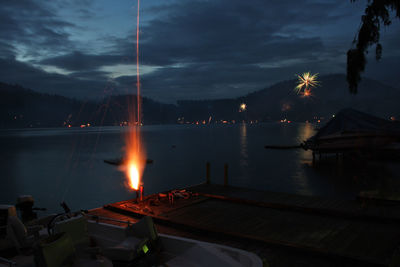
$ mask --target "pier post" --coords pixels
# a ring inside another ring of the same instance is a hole
[[[228,165],[226,162],[224,165],[224,186],[228,186]]]
[[[142,183],[139,188],[139,199],[141,203],[143,201],[144,193],[144,187]]]
[[[210,162],[206,162],[206,184],[210,184]]]

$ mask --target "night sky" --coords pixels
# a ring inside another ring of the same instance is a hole
[[[141,0],[140,58],[143,95],[160,101],[172,103],[180,99],[232,98],[262,89],[279,81],[294,79],[294,74],[309,71],[323,74],[346,73],[346,52],[351,46],[361,20],[367,1],[362,0],[352,3],[348,0],[310,0],[306,1],[256,0],[246,1],[240,0]],[[137,1],[84,0],[58,1],[2,0],[0,7],[0,81],[19,84],[37,91],[79,98],[99,98],[109,94],[135,93],[136,71],[136,23]],[[397,18],[390,27],[382,28],[383,58],[378,64],[374,58],[374,46],[370,51],[370,57],[365,76],[379,80],[400,89],[400,49],[400,24]]]

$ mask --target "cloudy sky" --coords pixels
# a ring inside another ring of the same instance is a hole
[[[165,102],[172,103],[180,99],[230,98],[240,96],[283,80],[294,79],[294,74],[309,71],[322,74],[345,73],[347,51],[351,46],[360,23],[360,19],[367,1],[359,0],[355,3],[341,0],[174,0],[140,0],[140,56],[142,91],[143,95]],[[81,0],[60,1],[3,0],[0,6],[0,81],[19,84],[34,90],[79,98],[98,98],[110,94],[123,94],[135,91],[136,73],[136,21],[137,1]],[[400,24],[397,18],[392,25],[382,31],[383,56],[380,62],[370,59],[366,75],[400,88],[400,79],[398,74],[400,67]]]

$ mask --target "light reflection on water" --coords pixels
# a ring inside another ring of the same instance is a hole
[[[239,161],[240,171],[240,177],[239,175],[237,179],[242,180],[246,180],[249,176],[249,172],[248,170],[249,166],[248,143],[247,136],[247,132],[248,124],[242,123],[241,123],[239,127],[239,133],[240,157]],[[232,171],[230,171],[229,176],[232,176]]]
[[[147,154],[155,163],[146,166],[143,178],[147,194],[204,182],[205,178],[205,165],[207,161],[211,162],[211,179],[213,183],[223,183],[223,163],[229,163],[229,184],[261,190],[285,192],[341,198],[353,198],[359,191],[379,188],[383,190],[400,190],[398,163],[375,163],[344,166],[333,164],[323,164],[317,167],[311,167],[312,153],[303,149],[287,150],[268,150],[263,147],[268,144],[283,145],[298,144],[314,134],[313,124],[286,124],[266,123],[265,124],[207,125],[203,126],[187,125],[144,126],[142,130]],[[123,155],[123,136],[125,129],[118,127],[94,128],[82,129],[36,129],[0,131],[0,166],[2,171],[0,185],[0,203],[14,203],[19,194],[33,194],[39,206],[48,207],[50,211],[59,211],[59,203],[64,199],[73,209],[92,208],[133,197],[132,193],[125,190],[123,173],[113,166],[105,164],[102,160],[115,158]]]
[[[240,125],[240,165],[244,170],[248,165],[248,160],[247,141],[247,124],[243,123],[241,124]]]
[[[307,168],[311,166],[312,162],[312,151],[308,150],[307,151],[301,148],[297,149],[296,148],[296,152],[298,159],[296,163],[296,171],[294,175],[293,174],[293,179],[296,180],[299,187],[299,193],[307,195],[313,195],[317,194],[313,190],[309,185],[308,177],[306,172]],[[297,143],[298,144],[302,143],[309,138],[314,135],[315,131],[313,125],[309,123],[300,124],[298,128]]]

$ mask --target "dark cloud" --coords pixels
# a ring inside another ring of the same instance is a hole
[[[0,58],[14,58],[15,56],[15,51],[14,46],[13,46],[8,43],[6,43],[2,41],[0,41]]]
[[[322,48],[321,40],[316,37],[299,37],[297,33],[307,26],[324,22],[328,23],[333,20],[328,14],[332,4],[310,4],[306,6],[295,6],[287,1],[253,1],[250,5],[239,1],[219,0],[210,2],[196,1],[172,5],[165,9],[166,15],[153,20],[150,24],[142,28],[142,46],[143,61],[152,65],[166,65],[184,62],[211,62],[256,63],[275,60],[280,56],[285,58],[290,57],[295,53],[307,53]],[[285,38],[278,35],[283,30],[293,33]],[[134,45],[127,43],[125,49],[130,50]],[[287,29],[290,25],[293,29]],[[317,8],[319,12],[314,12]]]
[[[75,27],[71,23],[58,19],[54,11],[43,2],[39,2],[27,0],[20,0],[16,1],[8,1],[0,5],[0,42],[5,42],[14,45],[15,50],[19,50],[20,53],[29,56],[36,55],[50,51],[54,52],[54,50],[59,51],[70,49],[74,45],[69,41],[69,36],[65,29],[69,27]]]
[[[46,65],[50,65],[54,66],[68,70],[75,71],[79,71],[94,70],[104,66],[119,64],[126,62],[126,57],[119,55],[90,55],[82,53],[77,51],[71,53],[60,56],[49,58],[43,60],[38,62],[39,64]]]
[[[12,84],[18,84],[31,89],[41,92],[55,94],[60,94],[65,96],[83,98],[99,98],[104,96],[105,90],[109,85],[105,77],[98,73],[89,75],[90,79],[82,79],[82,77],[77,78],[72,75],[62,75],[54,73],[50,73],[34,67],[29,64],[20,62],[13,59],[0,59],[1,81]],[[97,80],[92,78],[94,77],[103,78]]]
[[[86,20],[90,20],[96,17],[96,11],[98,11],[93,8],[93,6],[95,2],[94,0],[67,0],[69,1],[61,0],[53,0],[48,2],[48,4],[52,6],[54,9],[63,10],[67,10],[72,14],[80,19]]]

